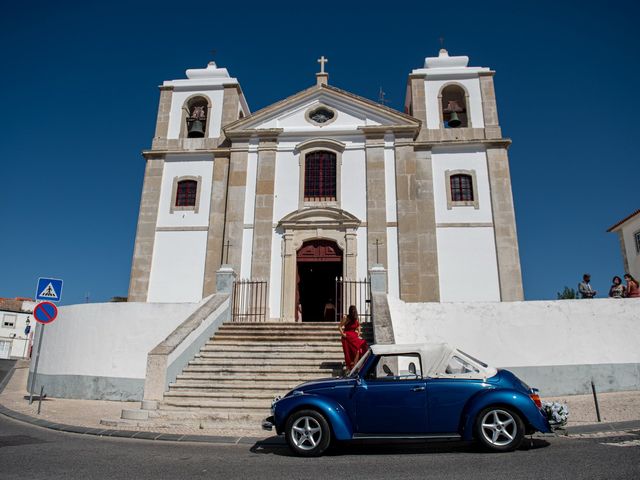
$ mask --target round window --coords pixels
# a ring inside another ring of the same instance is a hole
[[[309,113],[309,117],[314,123],[322,124],[327,122],[335,117],[335,113],[327,108],[325,107],[319,107]]]

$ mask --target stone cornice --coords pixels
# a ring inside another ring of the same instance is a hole
[[[211,154],[217,156],[228,156],[231,149],[229,148],[212,148],[214,149],[190,150],[143,150],[142,155],[146,160],[154,158],[163,158],[167,155],[176,154],[192,155]]]
[[[255,129],[233,130],[229,131],[225,126],[224,132],[227,137],[232,140],[247,140],[254,136],[259,138],[260,140],[272,138],[273,139],[277,138],[279,134],[283,133],[283,129],[279,128],[267,129]]]
[[[362,131],[366,138],[377,138],[384,137],[385,134],[392,133],[401,136],[411,136],[411,138],[415,138],[420,131],[420,123],[417,119],[418,125],[396,125],[374,126],[359,127],[358,130]]]
[[[488,148],[508,148],[512,142],[510,138],[504,138],[502,139],[488,139],[466,140],[440,141],[425,141],[413,142],[414,147],[418,150],[429,150],[434,147],[451,146],[459,146],[482,145]]]

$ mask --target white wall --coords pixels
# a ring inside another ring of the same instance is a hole
[[[476,75],[471,78],[429,79],[425,81],[425,93],[427,116],[427,128],[432,129],[440,129],[440,101],[439,94],[442,87],[447,84],[458,84],[463,86],[467,91],[469,96],[468,101],[468,112],[471,123],[470,127],[475,128],[484,128],[482,105],[482,100],[479,79]]]
[[[170,304],[146,303],[125,303],[84,304],[60,307],[58,317],[55,322],[46,326],[38,369],[40,373],[50,375],[74,375],[78,376],[145,379],[147,354],[195,310],[199,304],[193,303]]]
[[[192,227],[196,226],[207,227],[209,223],[209,213],[212,184],[213,164],[212,156],[202,155],[167,155],[164,163],[157,223],[157,227]],[[174,179],[183,176],[190,176],[201,177],[202,180],[197,193],[199,197],[199,204],[198,213],[188,210],[176,210],[171,214],[171,204],[176,201],[172,196]]]
[[[569,365],[615,363],[640,363],[640,300],[632,299],[571,300],[486,303],[406,303],[394,297],[388,296],[396,343],[435,342],[447,342],[496,367],[507,367]]]
[[[432,153],[432,168],[433,176],[436,223],[459,223],[463,222],[474,223],[492,223],[492,212],[489,180],[488,175],[486,154],[484,150],[476,147],[467,147],[455,149],[438,149]],[[447,209],[447,186],[445,172],[449,170],[471,170],[475,171],[477,182],[477,192],[473,192],[478,196],[478,210],[473,206],[460,206]]]
[[[622,229],[627,260],[629,264],[629,269],[631,274],[636,280],[640,280],[640,252],[636,251],[635,233],[640,232],[640,215],[639,215],[625,223]]]
[[[180,137],[181,125],[183,114],[182,109],[187,99],[195,95],[202,96],[209,99],[211,107],[209,113],[210,117],[208,120],[209,124],[208,137],[215,138],[220,137],[223,100],[223,85],[210,87],[201,87],[186,91],[182,90],[173,90],[167,137],[169,139],[176,139]]]
[[[438,268],[440,292],[440,301],[445,302],[478,301],[500,301],[500,292],[494,232],[493,227],[447,227],[436,229],[438,260]]]
[[[274,231],[272,236],[271,253],[271,266],[269,282],[269,302],[270,318],[279,318],[281,314],[282,284],[282,277],[283,259],[282,255],[283,247],[283,236],[280,234]]]
[[[149,289],[147,302],[196,302],[202,299],[206,253],[207,231],[156,231],[150,276]]]

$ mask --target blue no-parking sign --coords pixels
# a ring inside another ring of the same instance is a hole
[[[63,285],[63,280],[59,279],[48,278],[44,278],[40,277],[38,281],[36,293],[36,299],[55,302],[59,302],[61,298],[62,289]]]

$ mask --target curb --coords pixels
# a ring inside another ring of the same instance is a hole
[[[612,422],[605,422],[593,424],[570,427],[567,430],[568,437],[569,436],[577,434],[594,433],[613,431],[617,431],[633,429],[640,429],[640,420],[630,420],[632,421]]]
[[[106,429],[90,427],[85,427],[51,422],[47,420],[37,418],[14,411],[0,404],[0,414],[12,419],[40,427],[63,432],[104,437],[111,437],[178,442],[189,442],[219,444],[234,445],[253,445],[257,443],[261,445],[285,445],[284,439],[279,437],[263,439],[258,437],[197,435],[189,434],[177,434],[143,431],[137,431],[113,429]]]

